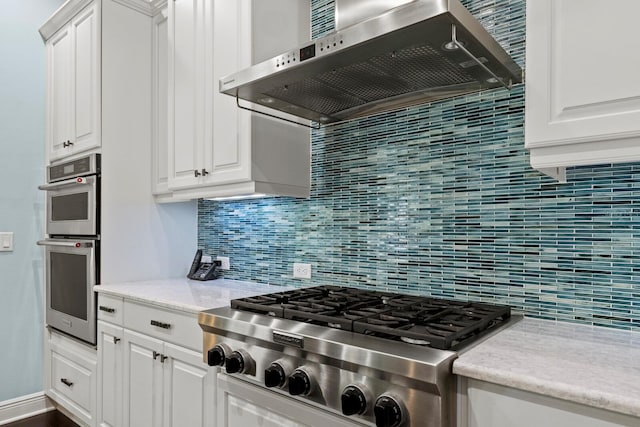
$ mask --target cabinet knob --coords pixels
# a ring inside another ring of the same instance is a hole
[[[161,354],[155,351],[153,351],[153,359],[156,360],[158,356],[161,356]]]
[[[115,337],[113,337],[113,338],[113,343],[116,344],[122,339]]]
[[[69,140],[65,141],[67,142],[63,142],[63,147],[65,148],[73,146],[73,143]]]
[[[202,171],[201,174],[203,176],[205,176],[209,174],[209,172],[204,168],[200,171]]]

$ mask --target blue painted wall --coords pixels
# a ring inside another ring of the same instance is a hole
[[[43,225],[44,198],[37,188],[44,180],[45,74],[45,49],[37,29],[62,4],[64,0],[22,0],[2,2],[0,19],[0,231],[14,231],[15,252],[0,252],[0,401],[2,401],[42,390],[43,283],[42,276],[42,250],[35,245],[36,241],[44,236]]]
[[[287,285],[310,282],[292,278],[292,262],[308,262],[313,265],[312,284],[335,284],[509,304],[531,316],[640,330],[640,163],[576,168],[568,171],[569,184],[559,184],[531,169],[524,145],[524,88],[521,84],[510,91],[499,89],[348,122],[312,132],[312,191],[310,200],[283,198],[230,202],[199,202],[199,245],[209,253],[230,256],[232,268],[224,277]],[[524,66],[525,0],[462,0],[465,5],[520,64]],[[332,0],[313,0],[313,32],[316,37],[333,29]]]

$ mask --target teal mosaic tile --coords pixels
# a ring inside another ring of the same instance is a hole
[[[346,122],[312,132],[312,187],[310,200],[283,198],[226,202],[199,201],[199,244],[208,254],[230,256],[233,268],[224,277],[284,285],[331,284],[508,304],[532,317],[640,330],[640,164],[599,165],[568,170],[568,184],[560,184],[530,168],[524,144],[524,88],[521,84],[510,91],[497,89]],[[462,2],[517,61],[524,66],[525,30],[525,0],[466,0]],[[312,32],[315,38],[333,31],[333,0],[312,0]],[[313,271],[311,281],[292,278],[292,262],[311,262]]]

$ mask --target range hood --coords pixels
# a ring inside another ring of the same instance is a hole
[[[336,0],[336,32],[288,51],[280,55],[220,79],[220,92],[236,97],[239,107],[241,100],[280,111],[301,118],[324,124],[332,123],[494,87],[509,87],[522,81],[522,70],[458,0]]]

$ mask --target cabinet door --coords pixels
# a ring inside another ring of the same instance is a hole
[[[211,45],[205,50],[213,54],[212,69],[205,74],[213,76],[206,79],[207,106],[205,142],[204,149],[205,169],[210,173],[205,177],[208,184],[222,184],[251,180],[251,113],[237,108],[235,99],[219,92],[219,79],[252,65],[252,0],[224,0],[213,2],[207,2],[207,7],[214,10],[206,16],[213,15],[213,23],[206,28],[213,33],[205,38]]]
[[[124,329],[124,404],[123,411],[124,417],[123,426],[130,427],[162,426],[162,407],[163,373],[161,359],[163,348],[163,342],[153,338]]]
[[[73,106],[72,148],[74,153],[98,147],[100,143],[100,68],[98,3],[95,3],[76,16],[72,21],[71,28],[73,33],[72,102]]]
[[[123,361],[123,328],[119,327],[98,320],[98,411],[97,418],[99,427],[117,427],[122,425],[122,407]]]
[[[169,117],[168,184],[170,188],[181,188],[195,186],[201,181],[195,172],[201,173],[203,135],[204,95],[204,62],[206,58],[204,47],[205,41],[204,22],[207,18],[203,12],[203,4],[210,2],[202,0],[177,0],[169,2],[168,33],[169,67],[169,93],[168,97],[169,107]]]
[[[639,157],[638,138],[640,134],[640,81],[637,77],[637,71],[640,67],[640,55],[630,53],[640,51],[640,39],[637,35],[637,17],[640,13],[640,3],[635,0],[621,0],[616,2],[617,13],[603,13],[603,3],[598,0],[538,0],[527,2],[526,115],[526,147],[539,149],[532,152],[533,166],[594,164],[630,160],[629,154]],[[552,150],[559,146],[564,146],[564,150]],[[583,144],[571,149],[572,144]]]
[[[169,357],[164,361],[164,427],[213,427],[215,423],[215,384],[217,369],[210,367],[203,363],[202,354],[166,343],[165,342],[164,355]]]
[[[229,377],[224,374],[219,374],[217,384],[217,411],[218,427],[296,427],[311,426],[324,427],[328,426],[337,427],[353,427],[362,426],[362,424],[348,421],[290,398]]]
[[[469,380],[467,389],[468,403],[468,420],[461,420],[460,425],[467,427],[566,427],[630,427],[640,425],[638,418],[625,415],[524,391],[475,380]]]
[[[152,80],[153,88],[152,93],[153,97],[152,104],[153,111],[152,160],[152,194],[163,194],[169,192],[168,187],[168,88],[168,11],[166,7],[153,18],[152,59]]]
[[[72,57],[72,45],[71,26],[67,25],[60,30],[46,43],[48,59],[47,92],[48,96],[47,109],[47,142],[50,161],[65,156],[67,141],[71,141],[71,115],[72,105],[71,101]]]

